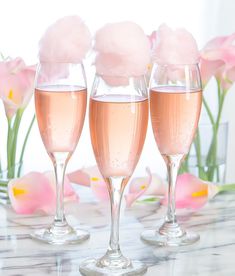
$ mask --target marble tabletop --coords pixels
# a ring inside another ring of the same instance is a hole
[[[179,210],[178,219],[185,228],[195,231],[200,234],[201,238],[199,242],[191,246],[178,248],[157,248],[144,244],[140,239],[140,231],[159,225],[165,212],[165,207],[154,204],[136,204],[130,209],[123,208],[120,227],[121,233],[120,237],[122,250],[125,255],[131,258],[141,260],[149,266],[146,276],[162,275],[167,276],[191,276],[195,275],[206,276],[212,275],[214,276],[235,275],[235,264],[234,260],[235,250],[235,194],[223,194],[218,196],[201,210],[194,212],[187,210]],[[23,276],[53,275],[57,276],[74,275],[79,275],[79,263],[87,257],[100,256],[104,253],[107,247],[109,236],[109,208],[107,204],[96,202],[88,187],[86,191],[82,190],[81,203],[70,203],[66,205],[67,218],[71,225],[75,227],[79,226],[90,231],[91,237],[89,241],[78,245],[60,246],[49,245],[33,241],[30,237],[31,232],[51,222],[53,218],[48,216],[34,215],[23,216],[15,214],[10,207],[0,206],[0,275]]]

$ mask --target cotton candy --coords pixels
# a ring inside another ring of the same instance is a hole
[[[63,62],[80,63],[87,53],[91,46],[91,35],[89,30],[79,16],[73,15],[75,16],[67,16],[58,20],[47,29],[45,33],[42,37],[39,43],[39,58],[41,62]]]
[[[95,66],[97,74],[103,76],[106,82],[111,85],[123,85],[128,84],[128,78],[138,76],[144,75],[150,62],[150,44],[149,40],[140,27],[135,23],[126,21],[117,23],[107,24],[104,27],[97,31],[95,38],[95,44],[94,48],[96,52]]]
[[[153,62],[161,64],[194,64],[198,62],[199,58],[199,53],[196,41],[195,40],[191,33],[184,29],[179,29],[173,30],[164,24],[159,27],[156,36],[157,37],[155,46],[153,50]]]

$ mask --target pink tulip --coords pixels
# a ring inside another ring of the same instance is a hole
[[[70,182],[84,186],[90,186],[90,176],[86,171],[85,173],[85,169],[83,170],[84,169],[81,169],[77,170],[71,173],[67,174],[67,176]]]
[[[150,42],[151,48],[153,50],[156,44],[157,36],[157,31],[154,31],[151,33],[152,34],[147,36]]]
[[[97,198],[101,201],[109,201],[109,195],[107,187],[107,185],[100,172],[97,166],[89,168],[88,168],[84,171],[90,175],[90,185],[91,189],[96,197]]]
[[[34,80],[35,74],[35,66],[26,66],[24,62],[21,58],[16,58],[9,61],[4,61],[0,62],[0,96],[4,102],[5,110],[6,114],[8,118],[12,118],[16,112],[20,108],[25,108],[29,101],[33,93]]]
[[[176,208],[186,208],[197,209],[202,207],[207,201],[215,196],[218,192],[223,191],[223,188],[212,183],[203,181],[193,175],[187,173],[178,176],[176,188]],[[166,181],[162,179],[162,178],[155,174],[151,175],[151,171],[147,171],[149,175],[148,177],[139,177],[135,178],[131,181],[129,191],[127,195],[125,196],[128,208],[134,203],[135,199],[136,200],[143,195],[149,195],[158,197],[162,198],[161,203],[165,205],[167,204],[167,194],[168,188]]]
[[[67,175],[65,175],[64,182],[64,201],[71,201],[76,200],[78,199],[78,195],[75,192],[73,188]],[[56,186],[55,175],[53,171],[49,171],[44,173],[44,174],[49,180],[49,182],[54,191],[55,195],[56,193]]]
[[[198,209],[202,207],[219,192],[230,191],[235,191],[235,184],[229,184],[220,186],[210,182],[206,182],[189,173],[186,173],[178,176],[176,188],[176,208],[185,208]],[[144,195],[153,196],[158,198],[162,198],[161,203],[167,205],[167,191],[168,186],[166,181],[156,174],[152,174],[150,170],[146,167],[147,177],[136,177],[131,180],[128,193],[125,196],[126,206],[129,207],[139,198]],[[90,186],[92,191],[100,201],[109,201],[109,196],[106,184],[97,166],[93,166],[80,170],[78,170],[68,175],[69,180],[77,184],[89,187]]]
[[[178,176],[176,188],[176,193],[175,198],[176,208],[184,208],[199,209],[203,207],[208,201],[210,199],[214,197],[220,190],[218,186],[213,183],[204,181],[191,174],[187,173],[185,173]],[[167,194],[165,194],[165,198],[161,201],[165,206],[167,203]]]
[[[68,175],[69,180],[74,183],[84,186],[89,186],[96,197],[97,198],[101,201],[108,201],[109,199],[108,189],[107,188],[106,183],[101,174],[97,166],[93,166],[91,167],[85,168],[81,170],[78,170],[69,174]]]
[[[217,37],[209,41],[206,45],[201,52],[201,59],[200,64],[202,80],[204,87],[213,75],[221,82],[221,85],[224,90],[228,90],[231,86],[235,78],[235,69],[234,71],[235,63],[235,44],[234,46],[235,38],[235,33],[225,36]]]
[[[129,188],[129,192],[125,195],[126,203],[127,207],[130,207],[137,198],[144,194],[149,195],[157,194],[163,196],[165,193],[166,182],[162,179],[156,174],[151,174],[150,170],[146,167],[146,171],[148,175],[147,177],[137,177],[132,179]],[[107,187],[105,181],[102,176],[97,166],[85,168],[84,169],[73,172],[68,175],[69,180],[74,183],[84,186],[90,187],[96,198],[102,201],[109,201],[109,195]]]
[[[148,175],[147,177],[136,177],[131,180],[128,193],[125,196],[126,203],[127,207],[131,207],[131,206],[137,199],[143,195],[152,195],[156,194],[159,196],[163,196],[165,192],[165,190],[166,184],[164,180],[160,178],[157,174],[151,174],[149,168],[145,168]]]
[[[48,214],[54,214],[56,206],[56,195],[55,180],[53,172],[40,173],[38,172],[31,172],[20,178],[11,180],[8,185],[9,196],[10,198],[11,204],[16,213],[23,214],[31,214],[37,211],[42,211]],[[78,197],[72,188],[68,178],[65,178],[65,184],[64,189],[65,201],[78,199]]]
[[[10,200],[13,208],[17,213],[22,214],[29,214],[33,213],[37,210],[42,210],[47,213],[51,213],[54,205],[55,205],[56,199],[55,194],[53,188],[50,184],[49,180],[44,174],[36,172],[32,172],[18,179],[14,179],[9,182],[8,188]]]

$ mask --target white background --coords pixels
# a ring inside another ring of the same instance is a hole
[[[184,27],[190,31],[196,39],[200,49],[204,46],[207,41],[215,36],[221,35],[225,35],[235,32],[235,19],[234,15],[235,7],[235,0],[229,0],[156,0],[134,1],[128,0],[96,0],[60,0],[42,0],[38,1],[22,0],[0,0],[0,50],[4,55],[13,57],[20,56],[29,64],[37,63],[38,42],[41,36],[47,27],[57,19],[66,15],[78,14],[83,18],[93,34],[99,28],[104,24],[108,22],[127,20],[131,20],[141,25],[146,33],[149,34],[164,22],[173,27]],[[41,171],[51,169],[51,163],[42,144],[36,123],[35,123],[29,142],[25,158],[25,171],[34,170]],[[150,166],[151,170],[163,176],[165,175],[165,166],[157,150],[150,127],[149,127],[145,145],[141,159],[134,175],[143,174],[145,166]],[[223,117],[229,120],[230,128],[229,140],[228,159],[227,180],[235,182],[234,158],[235,148],[235,118],[234,113],[235,97],[235,91],[231,91],[226,99]],[[70,162],[68,170],[71,170],[85,166],[93,165],[95,163],[90,143],[88,123],[86,119],[82,135],[75,153]],[[6,122],[3,113],[0,114],[0,140],[3,146],[6,133]],[[23,122],[23,126],[22,135],[33,114],[34,110],[33,98]],[[90,89],[94,75],[94,71],[91,66],[91,61],[87,61],[85,65],[88,79],[88,88]],[[215,101],[212,94],[210,100]]]

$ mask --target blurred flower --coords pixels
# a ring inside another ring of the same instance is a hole
[[[54,214],[56,206],[56,192],[54,176],[53,172],[40,173],[38,172],[31,172],[22,177],[14,179],[9,182],[8,186],[8,190],[11,204],[16,213],[23,214],[31,214],[37,211],[42,211],[48,214]],[[64,189],[65,200],[77,200],[78,198],[69,181],[68,178],[65,178],[65,182]]]
[[[137,199],[143,195],[154,195],[163,196],[165,192],[166,182],[160,177],[156,174],[151,174],[151,172],[148,167],[147,169],[146,167],[146,171],[148,175],[147,177],[136,177],[131,180],[128,193],[125,195],[126,203],[127,207],[131,207],[131,206]]]
[[[178,176],[176,188],[176,208],[185,208],[198,209],[202,207],[218,193],[226,191],[235,191],[235,184],[220,185],[210,182],[204,181],[189,173],[185,173]],[[141,200],[145,202],[152,202],[161,199],[161,203],[167,205],[167,191],[168,186],[166,181],[156,174],[152,174],[149,168],[146,168],[147,176],[145,177],[136,177],[131,180],[128,191],[125,196],[126,206],[129,207],[138,199],[142,196],[151,196],[153,197]],[[95,196],[101,201],[109,201],[109,196],[107,186],[97,166],[91,166],[93,167],[84,168],[68,174],[68,179],[72,182],[84,186],[90,187]]]
[[[75,192],[73,188],[67,175],[65,175],[64,180],[64,202],[76,200],[78,199],[78,196]],[[48,178],[49,182],[53,189],[55,194],[56,194],[56,186],[55,175],[53,171],[47,171],[49,172],[44,172],[44,175]]]
[[[130,207],[136,199],[138,199],[142,194],[149,195],[157,194],[163,196],[165,193],[166,182],[162,179],[156,174],[151,174],[150,170],[146,167],[146,171],[148,175],[147,177],[137,177],[132,179],[130,184],[128,193],[125,195],[126,203],[127,207]],[[90,187],[96,198],[102,201],[109,201],[109,195],[105,180],[103,178],[97,166],[93,166],[91,167],[83,168],[82,170],[78,170],[69,174],[68,175],[69,180],[74,183],[84,186]]]
[[[179,175],[177,179],[176,192],[175,196],[176,208],[185,208],[198,209],[202,207],[212,198],[218,193],[227,190],[235,190],[235,185],[227,185],[219,186],[213,183],[209,182],[205,182],[191,174],[185,173],[186,174]],[[150,171],[148,171],[149,177],[139,177],[135,178],[131,181],[129,191],[127,195],[125,196],[127,204],[130,207],[133,202],[143,195],[156,196],[155,201],[159,200],[159,198],[162,198],[161,203],[165,205],[167,204],[167,193],[167,182],[154,173],[152,176]],[[148,199],[144,199],[143,202],[148,202]],[[149,201],[152,202],[154,198],[150,198]]]
[[[216,37],[209,41],[201,51],[201,57],[200,64],[202,80],[204,87],[213,75],[218,80],[221,82],[221,85],[224,90],[228,90],[234,82],[235,78],[235,33],[227,36]]]
[[[153,50],[156,44],[157,38],[157,31],[154,31],[151,33],[152,34],[147,36],[150,42],[151,50]]]
[[[223,181],[221,175],[217,173],[218,145],[221,141],[219,135],[220,124],[223,117],[223,109],[227,93],[235,81],[235,33],[231,34],[232,35],[216,37],[210,40],[200,52],[200,67],[203,90],[213,76],[216,80],[216,86],[213,100],[208,101],[205,93],[203,93],[203,106],[208,116],[207,117],[211,125],[211,130],[212,134],[210,140],[208,143],[210,146],[205,157],[204,155],[202,159],[206,161],[204,165],[200,165],[201,155],[201,140],[199,131],[194,141],[197,160],[199,170],[198,171],[198,177],[207,181],[213,181],[216,179],[217,182]],[[190,159],[186,158],[181,168],[183,168],[182,172],[188,172],[190,167],[188,163]],[[216,113],[214,110],[214,102],[216,102],[217,108]]]
[[[180,175],[179,175],[177,179],[175,199],[176,208],[185,208],[198,209],[202,208],[205,204],[219,192],[219,187],[215,184],[210,182],[206,182],[189,173],[185,173]],[[165,197],[162,201],[162,203],[166,205],[167,203],[167,193],[166,191]]]
[[[103,201],[108,201],[109,199],[108,189],[107,188],[106,183],[101,174],[97,166],[93,166],[91,167],[83,168],[82,170],[78,170],[69,174],[68,175],[69,180],[74,183],[84,186],[86,186],[90,187],[92,191],[98,200]]]
[[[35,66],[26,66],[24,62],[21,58],[16,58],[14,59],[0,62],[0,96],[4,102],[5,110],[6,114],[8,118],[12,118],[15,114],[17,110],[21,108],[24,109],[28,103],[33,93],[34,80],[35,74]]]

